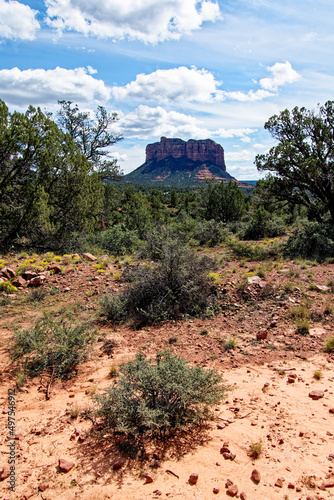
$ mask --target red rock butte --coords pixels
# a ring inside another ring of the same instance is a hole
[[[160,161],[168,157],[179,158],[185,157],[194,161],[208,162],[218,166],[226,173],[226,168],[224,158],[224,150],[222,146],[210,139],[202,140],[197,140],[191,139],[187,141],[183,141],[182,139],[161,137],[160,142],[148,144],[146,148],[146,162],[153,160]]]

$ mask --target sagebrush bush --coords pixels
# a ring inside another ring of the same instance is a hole
[[[89,325],[85,324],[77,325],[73,325],[63,320],[57,320],[46,316],[42,319],[37,321],[34,327],[27,330],[14,332],[12,340],[11,351],[11,358],[19,360],[23,359],[25,369],[31,376],[45,372],[49,374],[54,378],[66,378],[77,366],[81,362],[87,357],[92,342],[96,334]]]
[[[288,240],[286,248],[286,255],[293,258],[315,259],[320,262],[325,261],[326,259],[334,257],[334,228],[332,225],[315,222],[308,222],[306,226],[302,229],[298,229]]]
[[[101,301],[102,311],[110,321],[117,322],[127,319],[131,320],[136,327],[140,327],[146,324],[153,324],[181,317],[186,314],[193,316],[199,316],[205,313],[214,300],[213,292],[214,286],[206,272],[214,265],[209,257],[198,257],[186,246],[175,240],[169,240],[162,247],[159,255],[160,261],[149,265],[144,265],[133,268],[127,275],[128,285],[119,295],[112,297],[105,296]]]
[[[102,420],[104,426],[115,431],[123,432],[128,435],[163,434],[200,423],[210,416],[210,406],[217,404],[223,399],[227,390],[227,386],[221,376],[213,370],[205,370],[198,366],[190,366],[185,360],[180,357],[173,355],[167,350],[157,354],[155,362],[148,360],[143,353],[137,354],[134,360],[121,367],[118,385],[107,388],[103,394],[93,397],[97,403],[97,414]]]

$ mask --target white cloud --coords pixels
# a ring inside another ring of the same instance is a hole
[[[3,100],[10,104],[21,105],[35,104],[42,105],[55,102],[62,99],[80,102],[104,101],[110,98],[110,89],[106,86],[102,80],[97,80],[87,73],[91,71],[84,68],[77,68],[69,70],[58,67],[51,70],[37,69],[21,70],[17,68],[0,70],[0,94]]]
[[[34,40],[36,32],[40,27],[39,22],[34,18],[37,12],[26,5],[14,0],[4,1],[6,0],[0,0],[0,38],[13,39],[19,39]]]
[[[207,138],[211,135],[209,130],[201,127],[199,122],[195,117],[172,111],[167,111],[163,108],[159,106],[154,108],[144,105],[140,105],[135,110],[120,118],[116,125],[117,131],[126,137],[135,137],[145,139],[164,136],[170,137],[197,138]]]
[[[170,102],[174,102],[195,101],[205,103],[212,102],[220,92],[216,90],[220,83],[215,80],[214,75],[204,69],[200,70],[194,67],[190,69],[184,66],[167,70],[158,70],[150,74],[141,74],[137,75],[136,79],[123,87],[113,87],[112,92],[114,97],[121,100],[128,99],[135,99],[151,101]]]
[[[300,79],[300,75],[292,68],[291,63],[287,61],[284,63],[280,63],[278,62],[272,66],[267,68],[272,74],[272,77],[260,79],[260,84],[262,88],[271,91],[276,92],[280,86],[282,86],[288,83],[293,83]]]
[[[243,161],[247,162],[251,162],[253,163],[255,155],[254,152],[246,149],[238,152],[225,152],[225,159],[226,161],[237,162]]]
[[[67,30],[71,30],[94,36],[104,38],[137,40],[148,43],[154,43],[170,39],[179,39],[183,34],[187,34],[201,27],[202,23],[206,21],[215,21],[221,17],[218,2],[199,0],[121,0],[106,0],[102,2],[98,0],[46,0],[48,20],[49,24],[60,32]]]
[[[244,140],[251,134],[257,132],[257,129],[250,128],[228,129],[227,129],[222,128],[217,130],[214,134],[215,135],[225,139],[234,138],[236,137],[242,139],[240,140]]]

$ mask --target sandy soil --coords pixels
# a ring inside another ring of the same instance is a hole
[[[137,500],[155,498],[166,499],[175,498],[203,500],[228,497],[227,485],[231,482],[238,487],[236,497],[250,500],[267,499],[325,499],[334,497],[334,355],[325,353],[322,348],[327,337],[334,334],[333,295],[332,290],[322,291],[316,287],[334,279],[334,265],[308,266],[304,269],[292,262],[270,268],[263,279],[268,285],[250,284],[240,289],[244,274],[260,263],[247,263],[247,267],[240,267],[239,262],[229,262],[221,271],[222,312],[214,318],[183,320],[136,331],[127,326],[116,327],[98,322],[99,338],[92,357],[80,367],[77,376],[67,381],[57,381],[54,385],[48,402],[40,378],[29,380],[15,395],[16,493],[8,491],[7,479],[0,481],[0,499],[92,499]],[[215,419],[206,428],[193,430],[168,443],[145,443],[145,453],[135,459],[121,454],[110,434],[99,433],[87,415],[93,404],[91,396],[114,383],[109,374],[111,365],[118,367],[141,349],[150,356],[165,347],[206,368],[214,368],[221,372],[231,389],[222,404],[214,409]],[[24,328],[31,324],[47,310],[55,315],[67,314],[69,318],[98,318],[98,300],[102,293],[118,290],[122,285],[110,275],[99,276],[91,263],[82,262],[65,274],[50,276],[43,285],[45,290],[60,290],[56,295],[49,294],[38,304],[26,301],[32,290],[24,288],[0,306],[0,474],[9,459],[8,390],[16,387],[17,367],[9,360],[8,341],[14,328]],[[304,336],[297,333],[290,307],[306,302],[311,313],[310,333]],[[75,464],[67,474],[59,471],[59,459],[65,459]],[[250,447],[258,443],[262,449],[258,459],[250,457]],[[112,340],[117,344],[109,355],[105,350],[105,340]],[[255,468],[261,475],[257,484],[250,477]],[[320,391],[320,399],[313,399],[308,395],[315,390]],[[196,484],[190,484],[189,477],[194,473],[199,475]],[[235,348],[226,350],[226,343],[233,338]],[[224,458],[221,448],[228,449],[232,457]],[[109,268],[115,273],[120,269],[116,263]],[[320,372],[320,381],[314,377],[314,372]],[[256,338],[265,331],[264,339]],[[292,281],[295,286],[284,286]]]

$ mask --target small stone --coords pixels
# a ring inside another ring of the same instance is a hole
[[[294,489],[295,487],[296,486],[292,483],[288,483],[288,488],[290,489]]]
[[[93,255],[89,253],[83,253],[82,256],[83,259],[87,260],[92,261],[92,262],[98,260],[96,259],[98,258]]]
[[[287,384],[288,383],[290,384],[295,382],[296,378],[290,375],[289,375],[287,380]]]
[[[329,481],[325,481],[324,484],[325,488],[334,488],[334,480],[327,480]]]
[[[41,286],[44,282],[45,281],[45,277],[44,275],[40,275],[35,277],[30,280],[29,285],[35,287]]]
[[[152,476],[148,475],[146,475],[145,479],[145,483],[143,484],[149,484],[153,482],[153,480]]]
[[[240,495],[240,499],[243,500],[247,500],[247,496],[246,493],[242,492]]]
[[[154,492],[153,490],[153,494],[158,495],[156,496],[161,496],[162,494],[163,493],[159,490],[155,490]]]
[[[43,482],[39,484],[38,489],[39,491],[43,492],[49,487],[49,483],[45,482]]]
[[[59,468],[60,472],[67,473],[75,466],[75,463],[69,461],[65,459],[60,458],[59,461]]]
[[[198,480],[198,474],[196,473],[192,473],[189,478],[189,480],[188,480],[190,484],[196,484]]]
[[[0,467],[0,481],[2,481],[6,479],[10,476],[10,466],[7,464],[5,464],[2,468],[2,470]]]
[[[22,287],[26,284],[26,280],[21,276],[19,276],[13,280],[12,283],[15,287]]]
[[[334,408],[330,408],[329,411],[329,413],[334,414]]]
[[[315,400],[316,400],[320,399],[324,397],[324,391],[318,390],[314,390],[310,392],[308,396],[312,399]]]
[[[115,470],[119,470],[123,467],[124,463],[123,461],[118,461],[114,463],[112,467],[114,471]]]
[[[231,485],[233,485],[233,482],[229,479],[228,478],[225,484],[225,488],[227,488]]]
[[[70,437],[70,440],[73,441],[74,441],[76,437],[75,433],[72,433]]]
[[[283,486],[284,479],[282,478],[278,478],[275,483],[275,486],[280,488],[284,487]]]
[[[264,330],[260,330],[262,331],[257,332],[256,337],[257,340],[264,340],[266,339],[268,335],[268,331]]]
[[[254,469],[251,474],[251,478],[254,483],[258,484],[260,482],[261,478],[260,472],[256,469]]]
[[[54,275],[55,274],[61,273],[61,267],[59,265],[55,264],[51,264],[48,266],[48,270],[51,271],[53,271]]]
[[[220,490],[218,489],[220,488],[213,488],[213,492],[214,494],[218,494]]]
[[[80,443],[83,443],[85,441],[86,437],[87,436],[83,433],[80,433],[78,438],[78,442]]]
[[[232,496],[230,497],[234,497],[236,496],[238,492],[238,488],[237,485],[234,484],[230,485],[227,489],[227,495]]]

